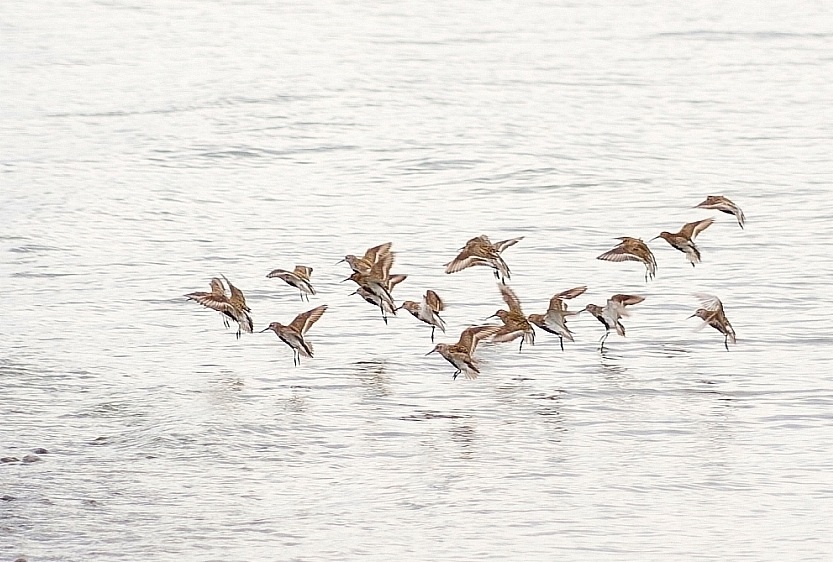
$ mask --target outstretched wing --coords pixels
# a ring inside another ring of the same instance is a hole
[[[525,237],[523,236],[515,238],[501,241],[493,244],[494,249],[499,253],[503,252],[505,249],[514,245],[521,241]]]
[[[394,274],[389,277],[388,282],[388,288],[391,292],[395,286],[400,283],[407,279],[407,274]]]
[[[309,329],[323,314],[328,309],[327,305],[322,305],[320,306],[300,314],[288,325],[290,327],[296,330],[302,335],[306,333]]]
[[[373,247],[369,248],[365,253],[363,259],[367,260],[370,264],[374,263],[384,255],[389,253],[392,245],[391,241],[383,244]]]
[[[492,336],[504,326],[488,325],[476,326],[467,328],[462,332],[457,345],[469,350],[469,354],[473,354],[478,342],[483,339]]]
[[[245,297],[242,291],[235,286],[223,275],[223,278],[226,282],[229,288],[230,293],[229,302],[234,306],[246,312],[251,312],[250,308],[247,306],[246,302]]]
[[[633,295],[617,294],[611,297],[607,302],[607,311],[610,315],[610,318],[618,323],[618,318],[630,316],[625,306],[635,305],[645,300],[645,297]],[[620,335],[624,335],[624,328],[617,327],[617,332],[620,332]]]
[[[716,296],[704,293],[694,293],[694,296],[700,301],[702,305],[706,310],[713,311],[719,311],[723,314],[723,306],[721,300]]]
[[[681,230],[681,234],[682,234],[692,240],[695,239],[698,234],[714,223],[713,217],[701,220],[685,224]]]
[[[642,259],[626,251],[622,243],[614,248],[596,257],[596,259],[615,262],[630,261],[643,261]]]
[[[293,275],[293,273],[286,270],[280,269],[275,269],[266,275],[267,278],[279,278],[285,280],[288,275]]]
[[[587,290],[587,286],[579,286],[556,294],[553,298],[565,299],[572,299],[577,297],[583,294]]]
[[[211,292],[216,295],[225,295],[225,289],[222,282],[219,278],[212,278],[210,282]]]
[[[498,285],[503,299],[509,308],[511,312],[515,312],[523,315],[520,302],[513,290],[509,286],[499,283]]]
[[[469,267],[481,265],[484,266],[494,267],[489,261],[477,256],[471,255],[468,249],[463,249],[455,259],[444,265],[446,266],[445,273],[449,274],[458,272]]]
[[[435,312],[440,312],[444,310],[445,306],[443,301],[435,291],[429,289],[426,292],[424,299],[425,302],[428,307]]]
[[[234,318],[235,312],[236,314],[235,308],[224,295],[216,295],[212,293],[198,292],[200,293],[192,293],[184,296],[204,306],[228,315]]]
[[[384,280],[388,279],[394,259],[394,254],[391,252],[387,252],[379,254],[378,258],[373,264],[369,273],[374,277]]]
[[[609,300],[613,301],[622,305],[623,306],[628,306],[637,304],[643,302],[645,299],[645,297],[634,295],[621,294],[617,294],[612,296]]]
[[[300,265],[296,265],[294,269],[293,273],[300,277],[309,280],[312,273],[313,268],[306,266]]]

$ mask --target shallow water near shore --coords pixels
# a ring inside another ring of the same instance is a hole
[[[491,2],[422,8],[410,3],[211,3],[43,2],[0,5],[0,76],[0,183],[0,457],[22,458],[43,447],[38,461],[0,463],[0,559],[46,560],[506,560],[807,560],[833,557],[830,521],[833,516],[833,375],[830,370],[832,129],[833,19],[830,8],[813,2],[669,5],[645,2],[508,6]],[[504,254],[525,313],[543,312],[552,294],[581,284],[589,287],[570,309],[623,292],[646,296],[625,321],[627,338],[612,335],[600,354],[601,325],[588,314],[569,320],[577,341],[560,350],[557,338],[539,331],[534,346],[481,345],[481,378],[451,380],[454,368],[431,351],[430,330],[403,311],[386,324],[354,291],[341,257],[390,240],[397,257],[392,271],[410,276],[393,292],[398,302],[434,289],[447,301],[445,343],[503,306],[494,278],[485,267],[445,276],[442,269],[468,238],[484,233],[494,240],[525,236]],[[217,314],[183,298],[222,273],[246,293],[257,331],[323,303],[330,308],[308,334],[317,355],[294,368],[291,351],[271,333],[234,335]],[[650,242],[659,264],[657,278],[646,284],[643,265],[595,260],[625,235],[647,239],[710,215],[717,221],[697,238],[704,260],[695,268],[662,240]],[[719,295],[739,338],[728,353],[715,330],[695,331],[696,291]],[[307,303],[268,271],[310,265],[317,294]],[[713,193],[726,195],[743,207],[748,221],[743,231],[731,215],[691,208]]]

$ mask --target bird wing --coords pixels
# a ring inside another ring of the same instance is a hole
[[[250,312],[250,308],[247,306],[246,302],[245,297],[242,291],[235,286],[224,276],[222,276],[229,288],[230,293],[229,302],[234,306],[246,312]]]
[[[613,301],[625,306],[635,305],[644,301],[646,297],[635,295],[617,294],[612,296],[609,300]]]
[[[391,241],[374,247],[369,248],[362,257],[370,263],[375,263],[382,256],[389,253],[392,245]]]
[[[577,297],[584,293],[587,289],[587,286],[579,286],[556,294],[553,298],[557,297],[561,299],[572,299]]]
[[[445,306],[443,301],[435,291],[429,289],[426,292],[424,299],[424,301],[429,308],[435,312],[440,312],[444,310]]]
[[[698,234],[710,226],[714,221],[713,217],[685,224],[682,228],[680,232],[689,239],[694,240]]]
[[[499,253],[503,252],[506,249],[516,244],[524,238],[524,236],[515,238],[501,241],[493,244],[494,249]]]
[[[327,305],[322,305],[318,307],[302,313],[297,316],[293,320],[288,326],[294,329],[303,336],[309,329],[323,314],[327,309]]]
[[[723,306],[721,300],[716,296],[704,293],[694,293],[694,296],[700,301],[702,305],[706,310],[713,311],[718,311],[723,314]]]
[[[211,292],[216,295],[225,295],[225,288],[222,282],[219,278],[212,278],[210,282]]]
[[[235,308],[224,295],[216,295],[212,293],[192,293],[185,296],[192,300],[193,300],[206,307],[234,317],[236,310]]]
[[[511,312],[514,312],[523,315],[520,302],[513,290],[509,286],[499,283],[498,285],[503,299],[508,306]]]
[[[267,274],[266,278],[279,278],[285,281],[287,280],[287,276],[295,274],[286,270],[280,269],[276,269]]]
[[[596,257],[596,259],[615,262],[630,261],[643,261],[643,259],[626,251],[623,245],[621,244],[614,248]]]
[[[296,275],[306,280],[309,280],[313,270],[313,268],[306,266],[300,265],[296,265],[293,272]]]
[[[482,265],[485,266],[494,267],[490,262],[480,257],[471,255],[468,250],[464,249],[455,259],[444,265],[446,266],[445,273],[449,274],[458,272],[469,267]]]
[[[388,279],[394,259],[394,254],[391,252],[387,252],[379,254],[378,258],[373,264],[370,271],[371,276],[384,280]]]
[[[516,325],[504,325],[493,335],[492,341],[496,343],[502,343],[511,341],[519,337],[524,335],[525,331],[523,327]]]
[[[504,326],[490,325],[486,325],[482,326],[476,326],[467,328],[463,331],[457,344],[469,350],[469,354],[473,354],[478,342],[483,339],[493,335],[500,330]]]
[[[391,292],[395,286],[400,283],[407,279],[407,275],[403,274],[393,274],[388,279],[388,288]]]

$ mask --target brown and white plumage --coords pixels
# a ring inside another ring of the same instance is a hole
[[[309,300],[308,295],[316,293],[310,281],[313,268],[301,265],[296,265],[293,271],[289,271],[281,269],[276,269],[267,274],[266,278],[279,278],[289,285],[298,289],[302,300],[306,297],[307,302]]]
[[[387,315],[390,314],[396,315],[396,310],[389,301],[383,299],[361,286],[350,295],[356,294],[362,297],[365,301],[374,306],[381,309],[383,313],[383,318],[387,324]],[[407,275],[399,274],[394,274],[389,277],[387,285],[388,291],[392,293],[393,288],[407,278]]]
[[[707,196],[706,200],[695,206],[695,208],[700,208],[720,211],[727,214],[731,214],[735,216],[740,227],[743,229],[745,222],[745,216],[742,210],[737,205],[727,198],[723,196]]]
[[[358,292],[367,302],[377,302],[384,320],[387,324],[387,313],[395,314],[396,306],[392,298],[391,291],[394,285],[405,279],[407,275],[398,275],[392,276],[390,272],[394,259],[394,253],[390,251],[391,243],[389,242],[384,244],[368,249],[363,258],[347,255],[343,261],[347,261],[353,270],[353,274],[344,281],[352,280],[364,291]],[[395,277],[395,282],[391,281]]]
[[[310,328],[323,314],[327,309],[327,305],[323,305],[297,315],[288,325],[283,325],[278,322],[273,322],[260,333],[270,330],[274,331],[279,338],[285,343],[293,349],[293,362],[296,366],[300,364],[300,357],[302,356],[313,358],[313,349],[312,344],[303,337]]]
[[[445,334],[445,322],[438,314],[445,308],[442,300],[437,293],[429,289],[426,292],[421,302],[411,301],[405,301],[398,307],[405,309],[416,318],[431,326],[432,330],[431,335],[431,341],[434,341],[435,328],[440,328]]]
[[[375,263],[389,254],[392,245],[391,241],[383,244],[369,248],[361,258],[351,254],[346,255],[339,263],[343,261],[348,263],[353,271],[359,273],[368,273]]]
[[[453,375],[453,380],[462,372],[466,378],[476,379],[480,372],[477,363],[473,357],[478,342],[495,334],[502,327],[485,325],[466,328],[462,333],[458,341],[454,344],[448,344],[438,343],[427,355],[437,352],[457,369]]]
[[[688,318],[697,317],[701,318],[703,322],[697,329],[701,329],[709,325],[724,335],[724,346],[728,352],[728,343],[729,339],[736,345],[736,336],[734,330],[725,314],[722,302],[719,298],[713,295],[702,293],[696,293],[693,295],[701,301],[702,308],[697,309],[695,313]]]
[[[611,330],[614,328],[618,335],[625,337],[625,327],[620,323],[620,318],[627,317],[629,314],[625,307],[640,303],[645,300],[645,297],[633,295],[617,294],[610,297],[604,307],[593,304],[587,304],[584,310],[591,313],[597,320],[605,326],[606,331],[600,340],[600,350],[604,348],[604,344]]]
[[[578,312],[571,312],[567,311],[567,306],[564,300],[571,299],[581,295],[587,290],[587,286],[580,286],[556,294],[550,300],[548,309],[545,314],[530,314],[527,319],[533,324],[545,331],[559,336],[561,350],[564,351],[563,341],[565,338],[569,341],[574,341],[573,335],[566,325],[566,317],[578,314]]]
[[[645,279],[654,278],[656,274],[657,264],[653,254],[644,241],[638,238],[626,237],[618,237],[621,243],[612,249],[598,256],[597,259],[607,261],[617,262],[628,261],[638,261],[643,263],[646,268],[646,274]]]
[[[522,351],[523,343],[528,342],[534,346],[535,332],[523,312],[520,301],[512,289],[506,285],[502,284],[498,284],[501,295],[510,310],[499,309],[493,316],[500,318],[504,325],[493,337],[492,341],[496,343],[508,342],[521,337],[519,352]]]
[[[512,246],[524,238],[520,237],[505,240],[492,244],[489,238],[485,235],[480,235],[469,240],[454,259],[445,265],[445,273],[449,274],[458,272],[469,267],[482,266],[492,267],[495,277],[504,281],[512,276],[507,264],[500,255],[505,249]]]
[[[661,232],[657,237],[663,239],[674,248],[684,253],[693,267],[701,261],[701,254],[694,241],[698,234],[710,226],[715,220],[711,218],[705,219],[685,224],[678,233],[672,233],[665,231]]]
[[[229,288],[230,296],[226,296],[226,290],[220,278],[212,278],[210,284],[212,292],[196,292],[185,295],[188,299],[193,300],[206,307],[220,312],[224,318],[224,323],[228,328],[228,319],[238,322],[238,330],[235,337],[239,338],[243,331],[249,333],[253,332],[253,323],[249,314],[250,310],[246,303],[243,293],[223,276]]]

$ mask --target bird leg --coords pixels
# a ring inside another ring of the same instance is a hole
[[[563,337],[559,335],[560,345],[562,352],[564,351],[563,338]]]
[[[728,344],[728,334],[726,334],[724,338],[724,347],[725,347],[727,351],[729,351]]]
[[[461,370],[459,369],[457,369],[453,375],[453,380],[456,380],[457,376],[461,373]]]
[[[606,340],[609,335],[610,332],[611,331],[607,330],[600,340],[600,351],[604,349],[604,344]]]
[[[434,338],[435,326],[432,325],[431,339],[432,343],[434,342]]]
[[[520,339],[519,354],[522,350],[522,349],[525,337],[524,339],[523,335]]]

